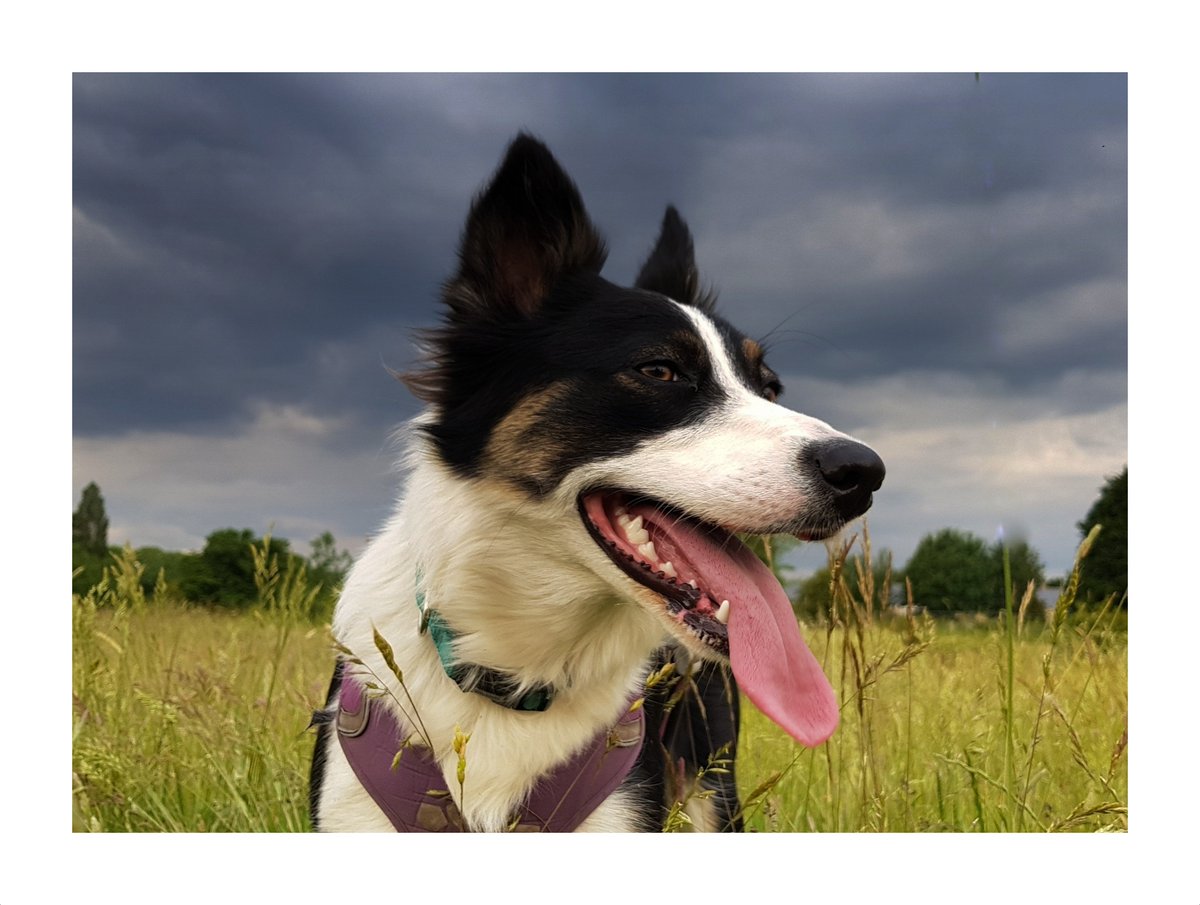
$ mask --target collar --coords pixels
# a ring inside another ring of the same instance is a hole
[[[338,663],[342,676],[336,725],[341,747],[356,776],[398,832],[460,832],[466,830],[445,780],[444,774],[428,749],[420,746],[403,746],[410,734],[389,707],[369,697],[365,686],[349,672],[348,664]],[[540,778],[527,799],[514,813],[509,828],[515,831],[573,832],[628,776],[639,756],[645,727],[644,711],[633,701],[612,727],[601,731],[576,754]]]
[[[419,565],[416,571],[415,592],[416,605],[421,615],[420,634],[428,632],[434,643],[446,675],[459,686],[462,691],[479,694],[498,704],[515,710],[538,712],[545,711],[555,699],[555,689],[548,684],[522,690],[509,674],[497,669],[458,662],[453,655],[453,642],[458,636],[439,613],[428,608],[422,571]]]

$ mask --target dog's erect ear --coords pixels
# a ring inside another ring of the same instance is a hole
[[[695,306],[711,312],[715,298],[712,293],[701,290],[698,272],[695,265],[693,240],[687,226],[673,206],[667,206],[659,237],[653,250],[643,265],[635,282],[635,287],[663,294],[681,303]]]
[[[451,309],[453,319],[473,319],[480,316],[532,315],[536,311],[559,277],[571,271],[599,272],[607,255],[604,242],[589,219],[577,188],[543,143],[523,132],[513,141],[492,180],[473,203],[461,241],[459,273],[445,286],[445,298]]]

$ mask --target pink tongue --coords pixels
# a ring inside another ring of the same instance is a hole
[[[836,728],[840,717],[834,693],[818,662],[804,642],[788,597],[769,569],[745,546],[727,537],[722,544],[684,522],[670,527],[669,536],[695,571],[700,587],[717,600],[730,600],[729,631],[731,665],[738,684],[760,710],[802,744],[812,747],[824,742]]]

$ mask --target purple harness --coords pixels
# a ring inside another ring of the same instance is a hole
[[[462,832],[465,828],[440,770],[427,748],[416,746],[406,749],[393,770],[393,761],[405,735],[390,708],[372,704],[361,684],[348,673],[342,681],[337,727],[341,746],[357,778],[399,832]],[[600,732],[586,747],[539,779],[526,801],[516,810],[513,831],[571,832],[622,783],[638,758],[644,731],[644,715],[641,708],[623,713],[611,729]]]

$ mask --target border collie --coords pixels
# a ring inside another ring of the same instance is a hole
[[[471,207],[461,239],[457,272],[443,285],[444,322],[428,334],[424,363],[402,379],[428,407],[415,421],[407,488],[396,511],[353,567],[335,612],[332,628],[340,651],[326,706],[320,711],[309,798],[314,828],[325,831],[657,830],[669,821],[702,829],[741,829],[734,773],[740,693],[803,745],[818,746],[835,730],[839,712],[832,688],[802,638],[787,595],[738,535],[792,534],[808,541],[829,538],[867,510],[885,475],[874,451],[826,424],[776,404],[783,389],[761,346],[715,313],[713,296],[701,289],[688,227],[668,206],[657,242],[630,288],[600,276],[607,251],[572,182],[542,142],[521,133]]]

